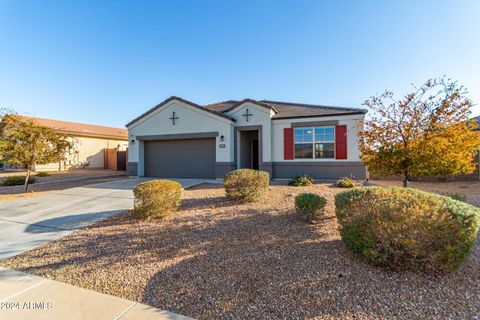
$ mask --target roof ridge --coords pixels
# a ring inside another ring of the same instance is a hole
[[[241,100],[227,100],[223,101],[217,102],[207,104],[202,107],[206,107],[219,104],[230,103],[236,103]]]
[[[266,103],[283,104],[287,105],[300,106],[314,108],[325,108],[330,109],[349,110],[362,111],[366,111],[366,109],[360,108],[345,107],[335,106],[330,106],[314,104],[300,103],[288,102],[278,101],[268,100],[262,99],[264,100],[258,100]]]

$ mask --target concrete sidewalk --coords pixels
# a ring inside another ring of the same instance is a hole
[[[64,319],[75,320],[79,319],[86,320],[118,319],[125,320],[129,319],[174,320],[183,320],[192,319],[169,312],[160,310],[143,304],[81,288],[55,281],[8,269],[0,268],[0,319],[14,319],[19,320],[26,319]]]

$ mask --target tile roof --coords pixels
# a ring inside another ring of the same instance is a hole
[[[313,117],[339,115],[362,114],[367,113],[366,109],[329,106],[309,104],[263,100],[244,99],[240,101],[236,100],[230,100],[206,105],[205,108],[219,112],[227,112],[244,102],[247,101],[269,107],[276,111],[276,113],[272,119],[298,118],[307,117]]]
[[[90,137],[109,138],[113,138],[121,140],[128,140],[128,132],[126,129],[88,124],[72,122],[57,120],[33,117],[29,116],[21,115],[21,117],[27,120],[31,120],[40,125],[52,128],[60,132],[69,134],[74,135]]]
[[[126,124],[127,127],[153,112],[172,100],[177,100],[189,105],[203,110],[235,122],[235,119],[227,114],[230,111],[247,101],[272,110],[276,113],[272,119],[298,118],[307,117],[315,117],[358,114],[364,114],[368,111],[364,109],[356,108],[349,108],[329,106],[308,104],[285,102],[266,100],[242,99],[244,100],[229,100],[202,106],[176,96],[172,96],[147,111]]]

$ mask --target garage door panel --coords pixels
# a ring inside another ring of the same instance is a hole
[[[194,139],[172,140],[145,141],[145,175],[152,177],[177,178],[215,178],[215,139],[209,138],[207,139]]]

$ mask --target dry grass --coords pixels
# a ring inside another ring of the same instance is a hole
[[[341,189],[323,184],[306,187],[273,186],[264,200],[258,204],[236,205],[225,200],[223,187],[215,186],[202,186],[184,192],[182,206],[177,216],[167,221],[148,222],[135,220],[130,212],[109,219],[26,253],[0,262],[2,266],[36,274],[106,293],[146,303],[159,308],[202,319],[473,319],[480,311],[480,294],[479,285],[480,253],[478,248],[465,266],[455,274],[439,275],[408,272],[392,272],[374,267],[347,252],[340,239],[334,214],[333,195]],[[302,224],[294,215],[294,196],[301,192],[312,192],[325,196],[328,201],[324,219],[317,225]]]

